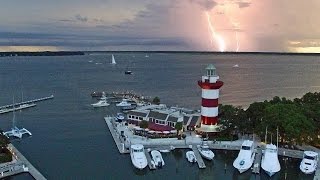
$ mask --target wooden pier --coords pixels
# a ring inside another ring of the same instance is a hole
[[[295,150],[280,148],[278,148],[278,155],[289,157],[293,158],[297,158],[302,159],[303,157],[303,151]]]
[[[24,104],[14,108],[6,108],[0,109],[0,114],[8,113],[10,112],[24,109],[34,107],[37,105],[33,103],[31,104]]]
[[[206,168],[206,166],[201,156],[199,151],[196,146],[193,146],[192,149],[196,157],[198,166],[201,170],[202,169]]]
[[[119,134],[114,126],[111,121],[113,120],[113,117],[106,117],[104,118],[110,132],[113,138],[118,149],[119,153],[123,154],[126,153],[130,153],[130,151],[125,148],[125,146],[124,142],[121,142],[121,138],[120,134]]]
[[[150,170],[155,170],[156,168],[155,164],[151,162],[153,161],[152,160],[149,152],[145,149],[144,152],[146,156],[148,162],[148,166]]]
[[[255,157],[253,165],[252,173],[259,174],[260,172],[261,162],[262,158],[261,160],[262,156],[262,152],[261,148],[257,148],[256,151]]]
[[[0,107],[0,109],[8,108],[21,105],[26,104],[30,104],[41,101],[50,100],[48,99],[52,99],[55,97],[52,95],[50,96],[45,97],[32,100],[21,102],[7,105],[3,106]]]
[[[27,168],[29,173],[37,180],[46,180],[46,179],[32,164],[17,150],[12,144],[8,144],[8,149],[10,150],[14,157],[16,157],[17,161],[19,161],[23,163]],[[14,174],[16,174],[20,171],[16,171],[18,172]],[[13,173],[12,175],[14,175]]]

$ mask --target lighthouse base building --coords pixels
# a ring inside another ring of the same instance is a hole
[[[219,80],[219,76],[216,73],[216,69],[214,65],[211,64],[207,66],[206,71],[206,75],[202,76],[202,79],[198,81],[198,84],[202,90],[201,116],[201,124],[199,128],[197,130],[198,132],[211,133],[215,133],[220,131],[220,127],[218,124],[218,109],[219,89],[223,86],[223,82]]]

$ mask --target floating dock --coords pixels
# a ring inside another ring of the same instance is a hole
[[[206,168],[206,166],[202,158],[202,155],[201,157],[199,150],[195,147],[197,146],[193,146],[192,149],[196,157],[198,166],[201,170],[202,169]]]
[[[32,164],[17,150],[12,144],[8,144],[8,148],[11,152],[13,155],[14,156],[16,157],[17,161],[19,161],[23,163],[27,168],[29,173],[37,180],[46,180],[46,179]]]
[[[122,142],[120,134],[119,134],[114,126],[111,121],[115,118],[112,117],[106,117],[104,118],[110,132],[114,140],[119,152],[122,154],[126,153],[130,153],[130,151],[125,148],[124,142]]]
[[[0,109],[0,114],[8,113],[10,112],[24,109],[34,107],[37,105],[33,103],[31,104],[23,104],[17,107],[13,108],[6,108]]]
[[[254,160],[252,173],[259,174],[260,172],[261,163],[262,157],[262,152],[261,148],[257,148],[256,151],[255,158]]]
[[[0,107],[0,109],[3,109],[12,107],[26,104],[31,104],[36,102],[43,101],[51,99],[55,98],[54,97],[54,95],[49,96],[45,97],[32,100],[21,102],[7,105],[3,106]]]
[[[286,149],[282,148],[278,148],[278,155],[289,157],[293,158],[297,158],[302,159],[303,157],[303,151],[297,150]]]
[[[4,163],[0,165],[0,178],[4,178],[8,177],[22,173],[28,172],[28,168],[21,162],[17,161],[14,162]]]

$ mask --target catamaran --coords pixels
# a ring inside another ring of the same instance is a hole
[[[254,146],[253,141],[247,140],[245,140],[242,144],[240,151],[237,157],[233,163],[233,166],[241,173],[242,173],[248,170],[252,165],[254,161],[255,154],[254,150]]]
[[[318,160],[318,153],[311,151],[304,151],[303,158],[303,159],[300,164],[300,169],[303,173],[307,174],[311,174],[314,173],[317,168]]]
[[[145,168],[147,165],[148,164],[147,159],[144,152],[144,146],[140,144],[134,144],[136,145],[131,145],[131,147],[130,154],[132,163],[136,168],[141,170]]]
[[[115,65],[116,63],[113,53],[112,56],[111,64]]]

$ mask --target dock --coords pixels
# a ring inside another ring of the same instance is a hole
[[[198,148],[197,150],[196,146],[193,146],[192,149],[196,157],[198,166],[201,170],[202,169],[206,168],[206,166],[200,154]]]
[[[17,150],[12,144],[8,144],[8,148],[11,152],[13,155],[14,156],[16,157],[17,161],[19,161],[23,163],[27,168],[29,173],[37,180],[46,180],[46,179],[32,164]]]
[[[114,140],[120,154],[129,153],[131,152],[125,148],[125,146],[124,142],[123,142],[121,137],[120,134],[119,134],[114,126],[111,121],[115,118],[112,117],[106,117],[104,118],[110,132]]]
[[[24,104],[14,108],[6,108],[0,109],[0,114],[8,113],[10,112],[24,109],[34,107],[37,105],[33,103],[31,104]]]
[[[148,162],[148,166],[150,170],[155,170],[156,168],[155,164],[151,162],[153,161],[152,160],[149,152],[145,149],[144,152],[146,156]]]
[[[22,173],[28,172],[28,168],[22,162],[16,161],[12,161],[14,162],[5,163],[1,164],[0,167],[0,178],[4,178],[8,177]]]
[[[259,174],[260,172],[261,163],[262,157],[262,152],[261,148],[257,148],[256,151],[255,157],[253,165],[252,173]]]
[[[318,159],[318,164],[317,169],[315,173],[314,178],[313,180],[320,180],[320,162]],[[318,153],[319,153],[319,152],[318,151]]]
[[[3,106],[0,106],[0,109],[3,109],[12,107],[26,104],[30,104],[35,103],[41,101],[50,100],[48,99],[53,99],[54,97],[54,95],[50,95],[52,96],[49,96],[41,98],[31,100],[27,101],[25,101],[17,103],[7,105]]]
[[[303,151],[297,150],[286,149],[282,148],[278,148],[278,155],[289,157],[293,158],[297,158],[302,159],[303,157]]]

